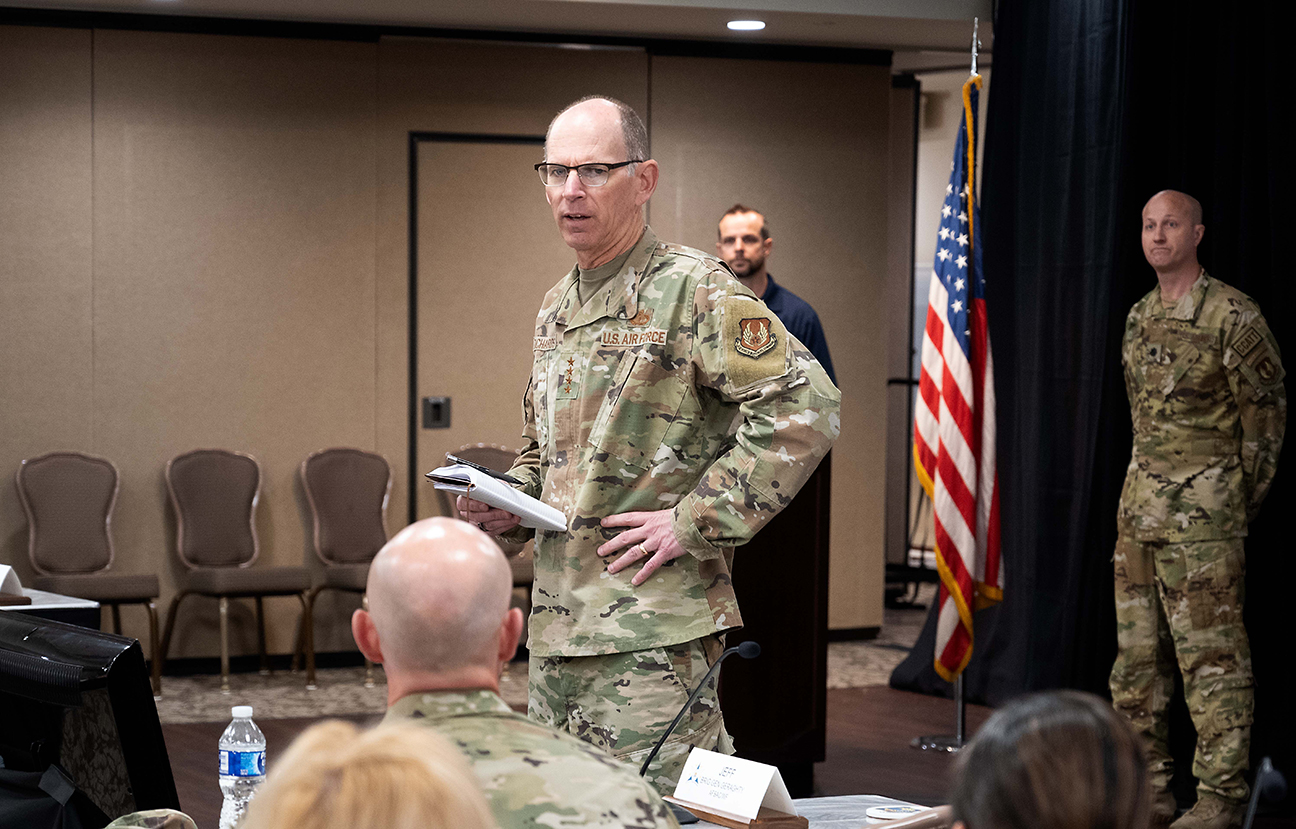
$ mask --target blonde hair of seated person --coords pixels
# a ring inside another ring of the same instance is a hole
[[[993,714],[957,759],[951,801],[955,825],[971,829],[1145,829],[1149,822],[1150,794],[1142,743],[1125,719],[1113,710],[1110,703],[1092,694],[1075,691],[1056,691],[1033,694],[1013,701]]]
[[[316,724],[301,734],[271,768],[267,778],[250,803],[240,829],[364,829],[369,826],[390,829],[493,829],[496,825],[478,783],[462,754],[449,742],[425,726],[407,722],[362,731],[350,723],[334,720]]]

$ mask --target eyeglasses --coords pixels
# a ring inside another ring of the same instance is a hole
[[[588,163],[571,167],[550,163],[539,163],[534,166],[545,186],[564,186],[572,170],[576,171],[581,182],[588,186],[601,186],[607,183],[611,170],[643,161],[641,158],[617,163]]]

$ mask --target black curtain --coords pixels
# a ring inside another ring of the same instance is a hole
[[[1022,692],[1067,686],[1104,694],[1116,649],[1111,565],[1117,503],[1131,447],[1130,418],[1118,355],[1124,318],[1131,305],[1157,283],[1141,252],[1139,225],[1142,205],[1157,190],[1171,188],[1190,192],[1204,204],[1206,234],[1198,255],[1209,272],[1256,298],[1280,343],[1289,371],[1296,370],[1296,335],[1286,317],[1296,304],[1296,277],[1288,272],[1296,229],[1289,205],[1296,201],[1294,150],[1279,127],[1291,117],[1293,76],[1284,42],[1293,30],[1287,4],[1214,4],[1207,8],[1166,0],[1001,0],[997,11],[981,196],[988,313],[996,369],[1005,601],[975,618],[975,651],[964,678],[968,700],[996,704]],[[1252,644],[1257,696],[1252,758],[1268,755],[1291,776],[1296,768],[1296,671],[1284,608],[1296,590],[1296,558],[1282,529],[1292,506],[1296,435],[1291,435],[1271,493],[1247,540],[1247,625]],[[932,670],[935,618],[931,614],[918,644],[892,677],[893,686],[950,696],[952,690]]]

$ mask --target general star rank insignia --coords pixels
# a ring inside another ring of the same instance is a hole
[[[753,359],[758,358],[775,347],[777,338],[772,332],[769,318],[748,318],[740,320],[740,335],[735,341],[735,348],[737,352]]]
[[[571,387],[573,380],[574,360],[569,358],[566,362],[568,366],[564,374],[563,381],[565,385],[564,392],[568,393],[571,391]]]

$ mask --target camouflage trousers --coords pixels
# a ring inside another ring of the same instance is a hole
[[[1245,801],[1249,791],[1243,775],[1247,768],[1253,712],[1253,685],[1249,644],[1242,618],[1244,561],[1243,538],[1178,543],[1147,543],[1118,539],[1114,556],[1118,653],[1109,681],[1114,705],[1145,738],[1152,786],[1157,790],[1167,789],[1174,769],[1168,747],[1168,713],[1176,664],[1183,677],[1185,697],[1198,737],[1192,769],[1199,782],[1197,791],[1232,801]]]
[[[529,718],[569,733],[605,749],[637,770],[688,699],[689,694],[724,648],[721,637],[713,636],[681,644],[626,653],[579,657],[531,657],[529,665]],[[648,769],[647,780],[662,794],[672,794],[691,747],[695,746],[732,755],[732,741],[725,730],[714,678],[676,728]]]

